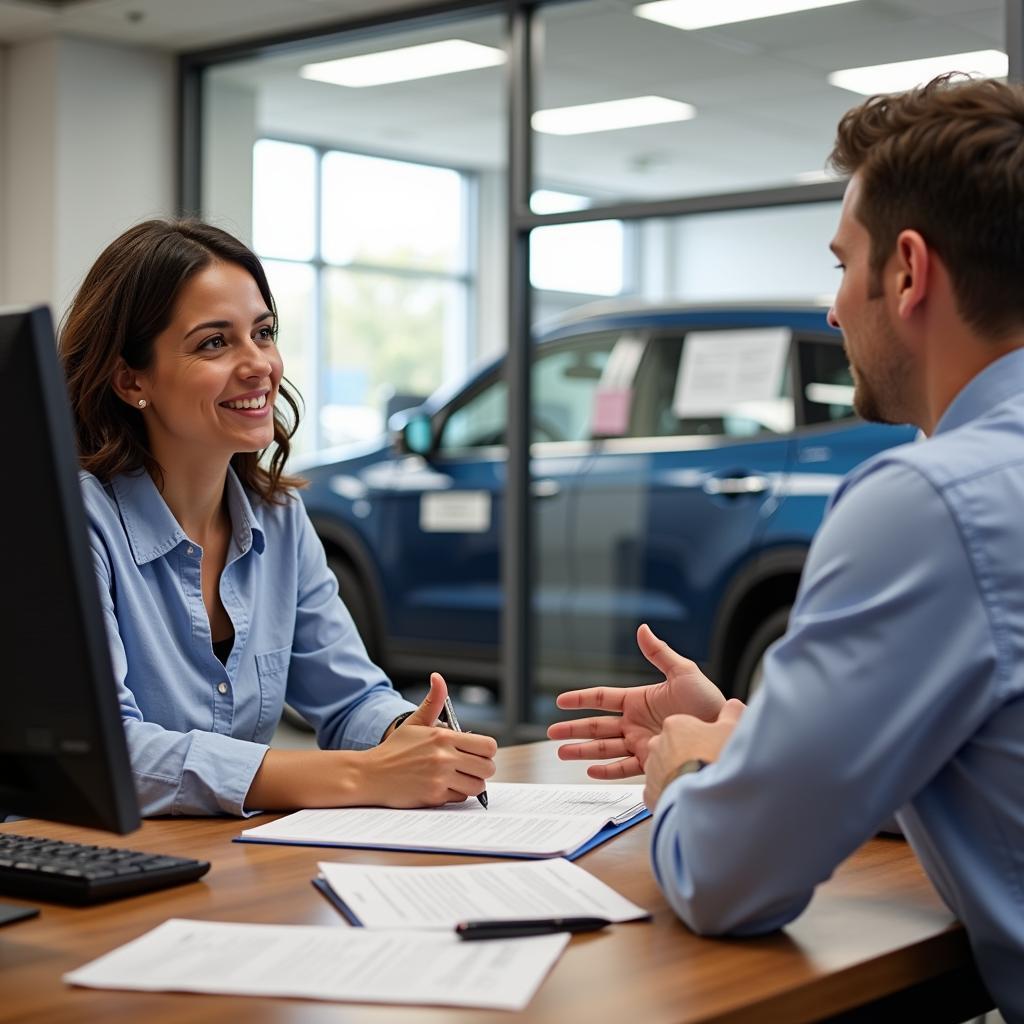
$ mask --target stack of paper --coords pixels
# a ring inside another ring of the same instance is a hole
[[[474,800],[423,810],[400,810],[377,808],[350,808],[301,811],[242,832],[241,841],[322,845],[533,858],[576,857],[598,843],[649,816],[642,802],[642,785],[558,785],[489,783],[489,810]]]
[[[567,934],[466,943],[449,934],[282,925],[254,925],[172,919],[136,940],[64,976],[65,982],[86,987],[152,991],[182,991],[239,995],[277,996],[373,1003],[466,1006],[519,1011],[526,1006],[570,939]]]
[[[320,862],[319,869],[329,897],[351,923],[371,929],[435,929],[451,931],[458,922],[469,920],[502,920],[571,917],[599,917],[615,923],[649,918],[648,912],[632,903],[583,869],[561,858],[526,862],[427,867],[372,865]]]

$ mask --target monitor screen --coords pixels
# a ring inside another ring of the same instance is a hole
[[[5,395],[0,407],[3,483],[0,500],[0,756],[0,814],[18,814],[124,833],[139,827],[139,813],[100,606],[79,482],[75,441],[65,383],[57,357],[51,318],[47,308],[0,311],[0,377]]]

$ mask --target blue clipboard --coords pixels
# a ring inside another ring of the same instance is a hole
[[[234,838],[232,842],[275,845],[299,845],[316,847],[385,850],[409,853],[436,853],[441,854],[492,857],[516,859],[550,859],[545,857],[519,853],[502,853],[423,847],[400,847],[377,844],[373,845],[351,845],[339,842],[317,842],[253,838],[240,835]],[[561,856],[570,861],[575,861],[586,853],[631,827],[651,817],[651,812],[645,808],[626,821],[617,824],[609,823],[603,827],[591,838],[574,850]]]

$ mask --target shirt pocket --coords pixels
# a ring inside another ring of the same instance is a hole
[[[269,742],[280,718],[283,707],[291,656],[291,645],[256,655],[255,660],[259,685],[260,710],[253,739],[259,742]]]

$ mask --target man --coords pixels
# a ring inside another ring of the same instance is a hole
[[[646,800],[654,811],[653,868],[668,900],[688,925],[700,933],[756,934],[780,927],[800,914],[821,882],[894,812],[943,899],[966,925],[983,978],[1008,1021],[1024,1019],[1024,87],[944,77],[910,93],[872,98],[841,120],[832,164],[851,175],[833,244],[843,277],[829,320],[842,329],[854,379],[856,411],[869,420],[918,424],[929,440],[882,453],[853,471],[840,486],[809,555],[787,634],[766,656],[763,685],[748,707],[724,699],[697,668],[640,627],[640,649],[665,675],[664,683],[629,689],[604,687],[562,694],[558,705],[622,713],[552,725],[550,737],[584,741],[560,748],[562,758],[619,758],[588,770],[597,779],[647,773]]]

